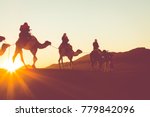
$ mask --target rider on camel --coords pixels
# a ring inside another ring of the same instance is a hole
[[[93,43],[93,51],[96,52],[101,53],[101,50],[99,49],[99,45],[97,41],[97,39],[95,39],[95,41]]]
[[[30,27],[26,21],[23,25],[21,25],[19,30],[20,30],[19,36],[19,40],[25,42],[27,42],[31,37],[30,29],[31,31]]]
[[[69,41],[69,40],[66,33],[64,33],[62,37],[62,44],[67,45]]]
[[[68,37],[66,33],[64,33],[62,37],[62,42],[59,48],[64,48],[66,52],[68,49],[72,49],[72,46],[68,43],[69,41]]]
[[[99,45],[97,41],[97,39],[95,39],[95,41],[93,43],[93,50],[98,50],[99,49]]]

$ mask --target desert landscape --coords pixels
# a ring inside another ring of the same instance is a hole
[[[0,6],[0,11],[2,15],[0,23],[0,99],[3,100],[150,100],[150,94],[148,93],[150,88],[150,8],[150,0],[119,0],[108,0],[73,0],[75,1],[65,0],[62,1],[42,0],[35,1],[31,0],[20,0],[12,1],[2,0]],[[110,69],[106,68],[106,65],[110,65]],[[100,65],[94,66],[97,61]]]
[[[112,52],[113,56],[114,67],[113,71],[109,72],[103,72],[98,69],[92,70],[89,59],[89,55],[86,55],[76,60],[73,65],[73,69],[69,69],[69,64],[65,62],[65,69],[60,70],[57,64],[50,65],[46,68],[30,69],[26,69],[22,68],[17,70],[14,72],[9,72],[3,69],[0,70],[0,99],[5,100],[64,100],[150,100],[150,94],[148,93],[150,88],[149,81],[150,83],[150,75],[149,71],[150,67],[150,50],[145,48],[136,48],[129,51],[123,52]]]

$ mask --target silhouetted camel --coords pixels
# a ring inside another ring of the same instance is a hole
[[[2,56],[6,50],[10,45],[11,44],[6,44],[4,43],[1,48],[0,51],[0,56]]]
[[[51,45],[51,42],[47,41],[46,40],[43,44],[39,43],[35,36],[33,36],[29,39],[30,40],[24,43],[23,41],[19,41],[19,39],[16,43],[16,47],[15,52],[13,58],[13,62],[14,62],[17,55],[20,54],[21,59],[25,66],[26,66],[25,62],[24,61],[22,49],[30,50],[31,54],[32,52],[33,58],[33,63],[32,67],[35,68],[35,63],[37,60],[36,54],[38,49],[42,49],[47,47],[47,46]]]
[[[67,47],[67,49],[62,46],[59,47],[59,54],[60,56],[58,61],[59,63],[59,67],[61,70],[61,64],[64,69],[63,61],[63,57],[67,56],[70,61],[70,68],[72,68],[73,60],[72,62],[73,56],[77,56],[83,52],[79,49],[75,52],[72,50],[72,46],[69,44],[67,45],[71,47]]]
[[[112,60],[113,55],[107,51],[105,50],[104,49],[102,53],[103,65],[103,71],[105,72],[109,72],[113,70],[113,58]]]
[[[90,54],[90,59],[92,67],[94,70],[94,66],[98,64],[99,65],[99,69],[102,69],[102,71],[107,72],[111,71],[113,66],[112,59],[112,54],[108,52],[105,50],[101,52],[100,50],[93,50]],[[103,68],[102,66],[103,64]]]
[[[100,54],[102,54],[100,50],[93,50],[90,54],[90,60],[92,68],[94,69],[94,66],[98,64],[99,66],[99,68],[101,68],[102,62],[102,55]]]

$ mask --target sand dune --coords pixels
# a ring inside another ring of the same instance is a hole
[[[150,67],[149,68],[150,64],[150,61],[149,63],[150,57],[150,49],[147,49],[142,47],[140,48],[136,48],[129,51],[123,52],[111,52],[113,55],[114,71],[130,71],[128,72],[133,71],[139,71],[148,70]],[[74,62],[73,68],[77,70],[91,70],[90,59],[89,55],[89,54],[82,57],[75,61]],[[56,64],[52,64],[54,65],[51,65],[47,68],[52,68],[57,69],[60,67]],[[69,65],[67,62],[64,67],[68,69]]]

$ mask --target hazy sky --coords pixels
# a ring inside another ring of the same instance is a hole
[[[54,46],[58,47],[61,42],[61,38],[64,32],[66,32],[69,38],[74,50],[79,49],[83,50],[85,52],[90,52],[92,49],[92,44],[94,39],[97,38],[101,49],[106,49],[106,50],[119,52],[120,51],[126,51],[138,47],[143,47],[150,48],[150,0],[0,0],[0,12],[1,16],[0,21],[0,35],[6,37],[6,41],[11,44],[14,44],[18,38],[19,30],[20,25],[24,23],[24,22],[28,22],[32,30],[31,33],[36,36],[38,40],[42,43],[46,40],[51,41]],[[49,65],[53,63],[57,63],[58,57],[58,50],[52,47],[48,47],[45,49],[39,50],[37,54],[38,59],[37,64],[38,67],[44,67]],[[28,63],[32,63],[32,56],[29,51],[24,51],[25,61]],[[8,56],[9,54],[8,49],[5,54],[0,57],[0,63],[4,61]],[[15,46],[11,46],[10,53],[13,54]],[[84,54],[80,55],[83,56]]]

